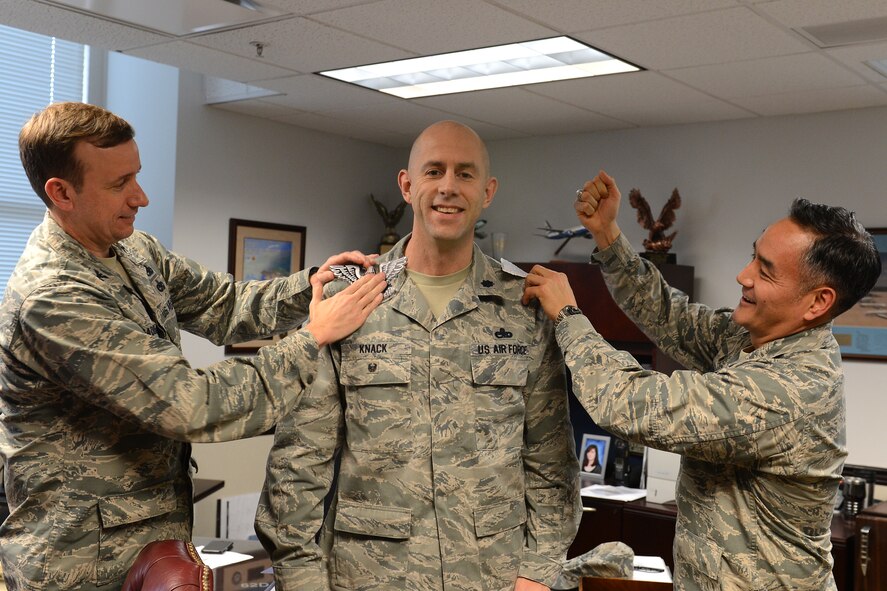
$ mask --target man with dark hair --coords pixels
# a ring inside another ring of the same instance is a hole
[[[592,233],[598,248],[591,258],[598,264],[617,304],[662,350],[689,369],[668,375],[643,369],[630,355],[612,348],[581,313],[565,276],[537,266],[529,273],[523,301],[538,298],[547,314],[556,320],[556,336],[572,375],[575,394],[597,424],[623,438],[683,455],[676,495],[678,514],[674,550],[675,590],[833,589],[830,525],[845,456],[845,408],[840,350],[830,330],[830,321],[869,291],[881,272],[880,258],[872,238],[847,210],[796,200],[788,217],[771,224],[755,242],[752,260],[737,276],[743,292],[737,308],[715,310],[689,302],[686,295],[666,284],[654,266],[634,253],[615,222],[621,195],[613,179],[603,172],[580,189],[575,207],[580,221]]]
[[[20,156],[33,188],[48,206],[45,219],[34,231],[9,281],[0,310],[0,455],[5,465],[5,489],[11,513],[0,529],[0,557],[9,590],[118,590],[139,550],[151,540],[191,538],[192,506],[189,442],[225,441],[264,433],[289,409],[313,380],[320,349],[357,329],[380,302],[385,284],[380,274],[369,276],[331,299],[322,297],[323,284],[333,279],[329,264],[371,264],[369,258],[357,252],[334,256],[311,277],[307,271],[271,281],[239,282],[166,250],[155,238],[133,229],[136,213],[149,202],[136,179],[141,167],[133,130],[126,121],[99,107],[80,103],[55,103],[34,116],[20,131]],[[262,349],[254,358],[228,359],[198,371],[190,367],[180,348],[180,327],[220,345],[297,329],[311,309],[308,327]]]

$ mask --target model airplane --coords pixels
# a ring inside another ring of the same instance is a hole
[[[557,255],[569,242],[573,238],[578,237],[591,238],[587,229],[582,225],[564,229],[553,228],[547,220],[546,227],[539,227],[538,230],[545,230],[545,234],[538,235],[548,239],[559,240],[565,240],[556,250],[554,254]]]

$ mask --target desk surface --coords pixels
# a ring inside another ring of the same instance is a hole
[[[645,581],[637,581],[629,579],[586,577],[585,577],[581,577],[579,591],[673,591],[673,583]]]
[[[194,502],[197,502],[220,490],[225,484],[224,480],[194,478],[192,480],[193,492],[193,498]]]

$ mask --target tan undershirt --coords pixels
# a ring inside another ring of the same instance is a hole
[[[435,318],[440,317],[467,277],[470,265],[452,274],[441,276],[431,276],[407,269],[407,274],[425,298]]]
[[[116,256],[108,258],[103,257],[99,259],[102,263],[117,274],[130,288],[135,289],[135,288],[128,274]]]

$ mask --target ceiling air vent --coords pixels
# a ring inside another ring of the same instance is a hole
[[[879,17],[825,25],[802,27],[795,30],[821,48],[827,48],[887,40],[887,17]]]

